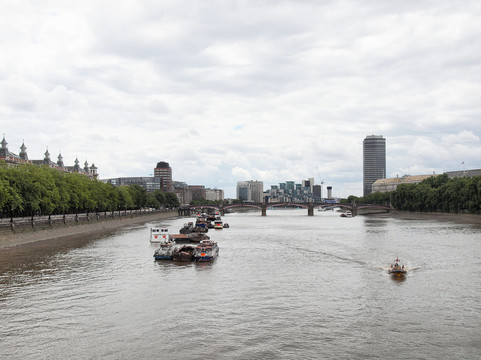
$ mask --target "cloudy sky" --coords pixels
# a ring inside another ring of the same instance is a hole
[[[158,161],[170,162],[174,180],[224,189],[226,197],[235,197],[236,181],[263,180],[265,188],[289,180],[298,182],[309,177],[332,186],[334,196],[362,195],[362,141],[368,134],[384,135],[387,145],[387,176],[439,173],[446,171],[481,168],[481,2],[464,0],[406,1],[368,0],[288,0],[284,1],[262,0],[165,0],[89,1],[48,0],[42,1],[0,0],[0,131],[5,135],[10,151],[18,153],[23,140],[30,159],[42,159],[47,147],[54,162],[60,151],[67,165],[72,165],[75,159],[97,165],[101,178],[150,175]]]

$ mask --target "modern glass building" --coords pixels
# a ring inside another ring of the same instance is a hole
[[[363,195],[366,196],[372,192],[372,186],[376,180],[386,178],[386,139],[381,135],[370,135],[365,138],[363,142]]]

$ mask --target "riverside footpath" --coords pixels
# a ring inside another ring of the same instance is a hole
[[[67,241],[70,239],[88,236],[98,236],[111,234],[125,227],[133,226],[178,217],[178,210],[129,210],[112,212],[41,216],[37,216],[25,218],[12,218],[0,219],[0,250],[18,247],[40,242],[51,241]]]

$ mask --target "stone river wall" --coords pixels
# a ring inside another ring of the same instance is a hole
[[[164,219],[178,217],[178,210],[156,210],[152,211],[138,210],[131,211],[121,211],[101,213],[78,214],[47,216],[37,216],[29,218],[16,218],[0,219],[0,249],[4,249],[31,244],[42,241],[53,240],[63,241],[73,237],[108,234],[116,231],[124,227],[139,225]]]

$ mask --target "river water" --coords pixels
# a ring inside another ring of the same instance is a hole
[[[341,218],[337,212],[316,212],[314,217],[307,217],[307,210],[269,210],[265,218],[256,212],[230,214],[222,218],[231,228],[209,231],[208,235],[220,245],[220,256],[212,263],[191,263],[155,262],[153,258],[155,247],[148,240],[150,224],[125,230],[112,236],[73,240],[67,244],[43,244],[0,252],[0,358],[7,359],[388,359],[480,359],[481,352],[481,227],[426,220],[405,220],[387,217],[367,217]],[[409,275],[402,281],[395,280],[386,273],[390,264],[397,256],[405,266]],[[189,218],[162,221],[175,234]]]

